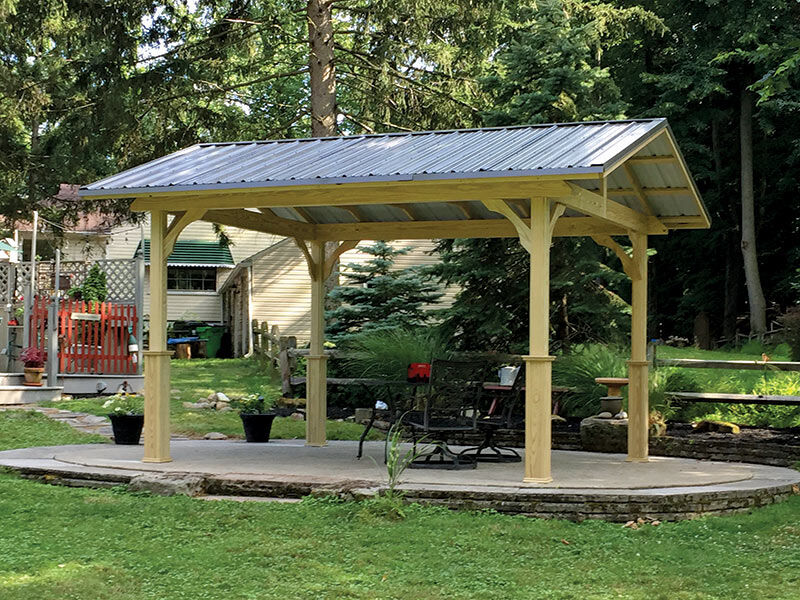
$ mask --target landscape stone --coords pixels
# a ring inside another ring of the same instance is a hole
[[[204,435],[204,439],[211,440],[223,440],[228,439],[228,436],[220,432],[209,432]]]
[[[604,411],[597,414],[595,418],[602,419],[612,419],[613,415],[609,412],[608,411]]]
[[[609,416],[605,418],[591,417],[582,420],[580,424],[580,436],[583,449],[596,452],[623,453],[627,451],[627,435],[628,423],[627,419],[614,419]]]
[[[299,412],[295,412],[291,414],[289,418],[293,420],[301,421],[305,420],[305,415]]]
[[[217,401],[225,403],[229,403],[230,399],[227,395],[222,392],[218,392],[217,391],[216,396]]]
[[[184,408],[195,409],[210,409],[214,407],[211,403],[206,402],[201,402],[194,403],[188,402],[183,402],[182,404]]]
[[[132,478],[129,484],[129,491],[145,491],[157,495],[163,496],[184,495],[192,497],[202,495],[205,491],[205,478],[201,476],[182,473],[146,473]]]
[[[220,412],[229,412],[233,410],[228,404],[220,406],[219,402],[216,406],[216,410]]]
[[[211,392],[205,400],[211,403],[216,402],[218,398],[217,396],[217,392]]]
[[[709,432],[740,434],[740,430],[739,426],[733,423],[721,421],[709,420],[703,420],[693,425],[693,431],[697,433]]]

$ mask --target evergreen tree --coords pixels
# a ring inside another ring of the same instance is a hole
[[[370,245],[358,248],[373,257],[364,263],[348,264],[343,274],[347,284],[334,289],[331,294],[340,306],[327,314],[328,325],[327,336],[336,342],[360,331],[420,326],[429,321],[430,315],[425,306],[437,302],[442,296],[437,285],[429,281],[420,268],[415,267],[399,270],[393,268],[396,258],[407,253],[411,248],[395,249],[383,240]]]

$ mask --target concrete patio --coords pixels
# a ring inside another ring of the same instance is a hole
[[[575,519],[596,518],[618,521],[641,517],[665,520],[690,518],[704,514],[726,514],[774,503],[798,492],[800,473],[791,469],[739,463],[725,463],[653,456],[649,462],[626,462],[625,455],[562,451],[553,451],[554,482],[545,484],[522,484],[522,463],[481,463],[476,470],[406,470],[401,487],[409,500],[457,508],[490,509],[511,513]],[[279,440],[264,444],[250,444],[240,441],[211,441],[189,440],[172,442],[173,463],[141,463],[142,446],[89,445],[31,448],[0,452],[0,466],[12,468],[29,477],[53,483],[82,486],[102,486],[126,484],[136,477],[160,474],[176,479],[190,476],[201,482],[201,493],[209,495],[285,498],[325,492],[358,498],[375,494],[386,482],[382,442],[366,443],[364,459],[356,460],[356,443],[331,441],[324,447],[309,447],[301,440]]]

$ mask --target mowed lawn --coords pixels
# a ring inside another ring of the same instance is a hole
[[[222,412],[206,409],[197,410],[184,408],[183,403],[204,401],[212,392],[223,392],[233,399],[253,393],[262,394],[271,401],[280,397],[280,384],[253,359],[231,359],[171,360],[171,380],[170,413],[172,433],[199,439],[211,431],[223,433],[231,437],[243,437],[242,423],[236,411]],[[105,415],[108,411],[101,406],[106,400],[102,398],[81,398],[61,401],[49,405],[65,409],[101,415]],[[272,437],[279,439],[298,439],[305,437],[305,422],[286,418],[277,418],[273,424]],[[327,427],[328,440],[357,440],[363,431],[363,426],[347,422],[329,421]],[[378,432],[370,432],[370,439],[379,439]]]
[[[293,504],[201,500],[183,497],[163,498],[112,490],[77,489],[49,486],[0,473],[0,596],[3,600],[276,599],[510,599],[664,600],[797,599],[800,586],[800,497],[745,515],[648,526],[635,530],[603,522],[572,523],[418,507],[408,507],[404,520],[385,519],[381,503],[350,503],[311,499]],[[20,446],[97,441],[37,414],[0,411],[0,449]]]

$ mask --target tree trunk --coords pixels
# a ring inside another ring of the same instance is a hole
[[[336,135],[336,87],[334,53],[334,34],[332,16],[332,0],[309,0],[307,4],[307,15],[310,53],[309,55],[311,131],[312,137],[330,137]],[[325,310],[330,311],[336,308],[329,294],[339,283],[339,265],[338,260],[325,282]],[[336,244],[328,241],[325,245],[325,256],[329,255],[336,249]]]
[[[741,91],[740,134],[741,158],[742,237],[741,244],[749,303],[751,334],[763,335],[766,330],[766,304],[760,280],[755,235],[755,219],[753,177],[752,133],[752,120],[753,94],[745,89]]]
[[[311,124],[313,137],[333,136],[336,132],[336,89],[334,55],[334,36],[332,16],[332,0],[309,0],[307,4],[308,27],[310,51],[309,58]]]

